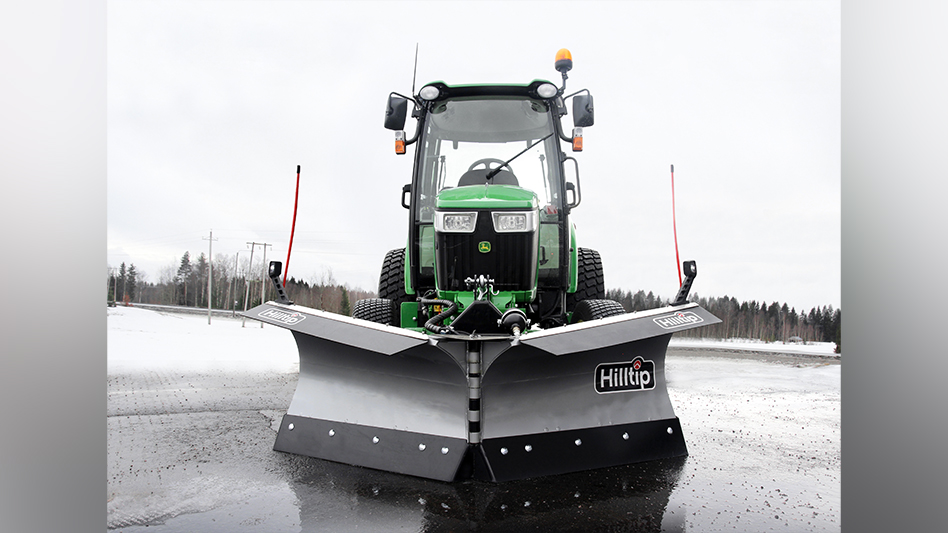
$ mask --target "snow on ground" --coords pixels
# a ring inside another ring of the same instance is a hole
[[[209,326],[205,315],[181,314],[140,308],[120,306],[108,309],[107,323],[108,374],[118,374],[147,370],[162,370],[248,372],[270,371],[281,372],[297,372],[299,363],[296,345],[289,331],[268,325],[261,328],[260,322],[214,316]],[[740,339],[723,340],[679,338],[672,337],[670,347],[756,351],[837,357],[834,343],[787,344]]]
[[[199,372],[215,371],[230,372],[256,372],[267,371],[284,373],[297,372],[299,367],[297,347],[290,331],[268,325],[262,328],[260,321],[246,320],[245,326],[241,319],[213,317],[209,326],[207,316],[170,313],[132,307],[120,307],[108,308],[107,329],[107,368],[110,375],[153,370],[175,370]]]
[[[831,357],[840,357],[835,352],[835,343],[827,342],[810,342],[806,344],[775,342],[770,343],[752,339],[729,339],[725,340],[713,339],[707,339],[679,338],[673,337],[670,342],[671,347],[752,351],[756,351],[795,354],[816,355]]]

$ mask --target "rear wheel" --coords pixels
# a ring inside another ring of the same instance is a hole
[[[621,304],[613,300],[599,299],[587,299],[576,304],[570,323],[572,324],[624,314],[625,311]]]
[[[598,300],[605,299],[606,295],[602,262],[600,255],[597,251],[585,248],[578,248],[578,275],[576,293],[566,295],[566,312],[573,312],[580,301],[593,299]]]
[[[388,299],[394,302],[396,306],[400,309],[401,303],[415,301],[414,297],[406,293],[405,288],[405,275],[404,271],[405,259],[405,248],[388,251],[382,265],[379,283],[378,292],[379,298]]]
[[[361,299],[355,303],[352,316],[356,318],[378,323],[399,326],[399,317],[397,305],[392,300],[383,298]]]

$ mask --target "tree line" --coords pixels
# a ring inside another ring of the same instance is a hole
[[[689,297],[689,301],[695,302],[719,318],[722,323],[676,333],[679,337],[727,339],[733,338],[746,339],[757,339],[767,342],[781,341],[786,342],[834,342],[838,353],[841,348],[841,309],[834,309],[831,305],[811,308],[808,312],[796,310],[785,303],[773,302],[769,304],[753,300],[740,302],[736,298],[727,296],[704,298],[695,293]],[[620,289],[612,289],[607,292],[607,298],[621,303],[627,312],[647,310],[667,305],[671,302],[650,292],[646,293],[641,290],[634,293]]]
[[[129,304],[141,303],[185,306],[203,308],[208,307],[208,297],[212,309],[241,311],[277,297],[262,261],[251,265],[250,259],[237,255],[217,254],[212,262],[202,252],[195,260],[187,250],[178,262],[161,269],[155,282],[150,282],[132,263],[127,269],[124,261],[118,269],[109,268],[108,301]],[[289,298],[298,304],[335,313],[350,315],[352,306],[359,299],[375,297],[375,292],[349,287],[337,281],[330,270],[308,281],[298,280],[292,277],[287,280],[285,289]],[[211,294],[208,296],[208,279],[211,275]]]
[[[206,308],[208,304],[207,275],[212,275],[211,307],[215,309],[242,310],[276,298],[275,292],[262,264],[251,264],[248,257],[238,261],[239,255],[217,254],[212,262],[202,252],[195,261],[187,250],[178,262],[162,269],[156,282],[149,282],[146,275],[131,264],[109,269],[107,296],[109,302],[165,304]],[[808,312],[798,311],[785,303],[748,301],[741,302],[729,296],[707,298],[692,294],[689,298],[719,318],[722,323],[677,333],[681,337],[758,339],[764,341],[834,342],[839,352],[841,345],[841,310],[831,306],[813,307]],[[311,280],[288,278],[284,291],[296,304],[349,316],[356,300],[376,297],[376,292],[350,287],[337,281],[330,270]],[[627,312],[641,311],[665,306],[671,302],[651,292],[610,289],[605,296],[620,303]]]

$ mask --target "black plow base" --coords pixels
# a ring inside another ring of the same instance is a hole
[[[343,463],[444,481],[475,479],[498,482],[560,474],[683,456],[688,454],[678,418],[628,424],[486,439],[483,443],[471,445],[464,439],[285,415],[273,450],[330,460]]]
[[[399,430],[389,429],[296,416],[288,414],[284,416],[273,450],[330,460],[337,462],[445,481],[453,481],[467,450],[466,439],[445,437]]]

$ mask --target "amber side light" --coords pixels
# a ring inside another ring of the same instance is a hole
[[[406,153],[406,149],[405,136],[404,132],[398,131],[400,132],[396,132],[395,145],[395,154],[402,155]]]

